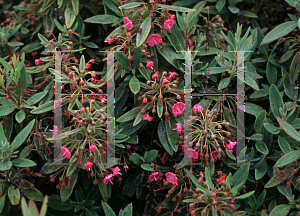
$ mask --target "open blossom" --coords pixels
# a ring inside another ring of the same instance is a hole
[[[232,150],[237,143],[238,142],[230,142],[227,146],[227,148],[228,150]],[[232,153],[232,152],[231,151],[231,153]]]
[[[95,152],[97,148],[95,145],[91,145],[89,148],[89,149],[91,152]]]
[[[177,134],[180,134],[182,132],[183,128],[180,123],[176,123],[177,127],[176,129],[172,129],[172,130],[176,130],[177,128]]]
[[[161,160],[164,165],[165,165],[165,164],[168,160],[168,154],[166,151],[163,155]]]
[[[167,30],[172,28],[175,23],[176,22],[172,19],[169,19],[165,21],[164,24],[165,29],[167,29]]]
[[[218,157],[218,152],[215,150],[211,152],[210,155],[213,160],[216,160]]]
[[[149,115],[148,114],[144,116],[143,120],[153,121],[152,120],[154,119]]]
[[[107,42],[108,44],[112,44],[114,40],[113,40],[109,38],[108,37]]]
[[[177,178],[175,174],[170,172],[166,173],[165,175],[167,179],[166,178],[167,182],[174,184],[172,185],[174,186],[178,186]]]
[[[152,68],[154,65],[155,64],[151,61],[148,61],[146,67],[148,68]]]
[[[91,68],[91,64],[90,63],[86,63],[85,65],[85,69],[90,69]]]
[[[191,48],[193,45],[192,41],[189,39],[188,38],[188,43]]]
[[[63,158],[64,157],[70,159],[71,155],[70,150],[69,152],[68,148],[62,146],[61,149]]]
[[[92,163],[88,161],[88,163],[87,161],[85,165],[84,165],[87,170],[91,170],[89,169],[92,167],[93,163]]]
[[[188,158],[198,159],[199,154],[198,153],[198,152],[191,148],[188,148],[185,152]]]
[[[192,109],[192,112],[196,114],[198,111],[199,109],[202,113],[204,109],[200,104],[199,106],[199,104],[195,104]]]
[[[180,115],[178,116],[183,115],[185,106],[185,104],[181,102],[177,102],[177,103],[173,105],[172,110],[172,111],[176,118],[178,115]]]
[[[157,45],[161,43],[162,43],[162,39],[160,35],[156,34],[152,34],[152,35],[148,37],[147,42],[149,45],[149,46],[154,47],[152,46]]]
[[[113,175],[112,173],[113,176],[122,175],[119,171],[122,170],[118,167],[114,168],[112,168],[113,170]]]
[[[133,24],[131,20],[127,17],[123,17],[123,21],[125,25],[126,27],[127,25],[128,30],[131,30],[133,28]]]
[[[52,138],[55,138],[53,137],[57,136],[58,132],[58,126],[54,125],[53,126],[53,130],[48,130],[51,131],[52,131]]]
[[[147,98],[144,98],[143,101],[143,103],[147,103]]]
[[[169,77],[166,78],[170,81],[177,76],[180,76],[175,72],[170,72],[172,73],[168,73],[170,74]]]
[[[35,64],[37,67],[40,63],[40,59],[35,59]]]
[[[155,181],[153,180],[157,181],[161,175],[159,172],[153,172],[149,177],[150,182]]]
[[[111,182],[111,184],[113,184],[112,181],[113,179],[113,174],[111,174],[107,175],[104,179],[103,182],[106,186],[108,183],[109,182]]]
[[[163,85],[164,86],[169,83],[171,82],[167,79],[163,78],[162,86]]]

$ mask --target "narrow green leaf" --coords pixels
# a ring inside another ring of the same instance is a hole
[[[277,206],[270,212],[269,216],[284,216],[288,214],[290,210],[291,206],[290,204],[282,204]]]
[[[288,34],[294,30],[297,26],[297,22],[293,21],[289,21],[281,24],[277,26],[268,33],[265,37],[261,43],[261,45],[263,45],[271,42],[275,40]]]
[[[300,155],[300,150],[294,150],[296,151],[292,151],[279,158],[279,159],[275,164],[272,169],[282,167],[291,163],[299,159]]]
[[[167,152],[171,155],[173,155],[173,151],[168,141],[165,126],[164,128],[163,120],[159,122],[157,131],[159,139],[161,143],[161,144]]]
[[[79,12],[79,0],[72,0],[73,11],[74,11],[77,16]]]
[[[278,142],[279,146],[283,152],[285,154],[286,154],[292,151],[290,144],[282,137],[280,136],[278,136]]]
[[[6,116],[13,112],[16,108],[15,106],[7,105],[3,105],[5,106],[0,106],[0,116]]]
[[[263,154],[267,155],[269,152],[268,148],[264,142],[256,142],[255,146],[257,150]]]
[[[227,87],[229,86],[227,85],[229,85],[231,80],[230,77],[225,77],[227,78],[223,78],[219,84],[218,89],[219,90],[221,90]]]
[[[114,53],[116,59],[120,66],[121,66],[126,69],[131,71],[132,70],[129,64],[129,60],[121,53],[119,52],[115,52],[117,53]]]
[[[20,123],[24,120],[26,115],[24,111],[22,110],[21,110],[17,112],[15,116],[16,121],[19,123]]]
[[[269,97],[270,105],[272,112],[275,117],[281,116],[279,112],[279,109],[280,107],[283,108],[283,100],[279,92],[279,91],[276,86],[272,84],[270,87],[269,92]]]
[[[73,24],[75,20],[76,16],[76,15],[71,7],[67,7],[65,10],[64,16],[65,14],[65,20],[66,26],[67,28],[71,28],[71,27]]]
[[[255,179],[258,180],[259,180],[264,177],[267,171],[267,165],[266,161],[263,161],[263,162],[259,167],[255,169]]]
[[[277,127],[267,123],[264,123],[264,128],[265,126],[266,130],[273,134],[278,134],[280,131],[281,130]]]
[[[300,135],[290,124],[285,121],[281,119],[277,116],[276,117],[276,118],[283,130],[290,136],[297,141],[300,142]]]
[[[21,132],[17,135],[12,143],[14,144],[14,150],[17,150],[27,138],[31,131],[34,125],[35,121],[36,120],[32,120],[25,128],[23,128]]]
[[[245,194],[241,195],[240,195],[234,198],[237,199],[245,199],[249,197],[256,192],[254,191],[252,191]]]
[[[111,207],[105,202],[102,200],[101,199],[101,204],[103,208],[105,215],[106,216],[116,216],[116,215],[113,211]]]
[[[140,66],[142,54],[142,48],[141,46],[139,47],[134,51],[134,55],[132,64],[132,68],[134,69],[138,69]]]
[[[44,98],[46,94],[47,94],[49,90],[46,89],[42,92],[40,92],[36,94],[31,96],[27,101],[30,105],[34,105],[35,104]]]
[[[208,168],[206,166],[205,169],[205,179],[207,182],[210,189],[211,191],[214,187],[214,186],[212,182],[210,172]]]
[[[92,23],[97,24],[112,24],[119,20],[119,18],[113,15],[108,15],[104,14],[106,15],[98,15],[90,17],[84,20],[84,22]]]
[[[12,164],[17,167],[29,167],[36,166],[36,163],[31,160],[24,158],[18,158],[13,160],[12,159]]]
[[[140,91],[140,83],[138,79],[137,80],[136,76],[134,76],[130,79],[129,86],[130,88],[133,93],[136,94]]]
[[[159,98],[157,101],[157,113],[160,119],[162,117],[163,111],[163,102],[162,98]]]
[[[138,47],[142,45],[147,38],[151,29],[151,16],[148,16],[143,22],[141,26],[139,27],[142,29],[142,33],[140,35],[139,33],[137,34],[136,45]]]

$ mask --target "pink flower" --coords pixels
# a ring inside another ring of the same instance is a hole
[[[157,45],[161,43],[162,43],[162,39],[160,35],[156,34],[152,34],[152,35],[148,37],[147,42],[149,45],[149,46],[154,47],[152,46]]]
[[[62,58],[62,61],[65,61],[68,60],[68,56],[66,56],[64,58]],[[64,56],[64,55],[63,55]]]
[[[152,68],[154,65],[155,64],[151,61],[148,61],[146,67],[148,68]]]
[[[91,64],[87,63],[85,65],[85,69],[90,69],[91,68]]]
[[[173,105],[172,110],[172,111],[175,116],[176,117],[182,115],[184,112],[185,104],[181,102],[177,102],[177,103]]]
[[[71,89],[74,89],[75,87],[75,85],[73,84],[71,84]],[[72,80],[75,80],[75,76],[73,74]]]
[[[170,74],[168,78],[166,78],[170,81],[174,78],[176,78],[174,77],[179,75],[175,72],[170,72],[172,73],[168,73]]]
[[[163,85],[164,86],[169,83],[171,82],[167,79],[163,78],[162,86]]]
[[[189,39],[188,38],[188,43],[191,48],[193,45],[192,41]]]
[[[112,173],[113,176],[122,175],[119,171],[122,170],[118,167],[114,168],[112,168],[113,170],[113,175]]]
[[[233,150],[227,150],[231,153],[233,153]]]
[[[175,20],[175,15],[170,14],[169,16],[171,17],[169,18]]]
[[[195,104],[192,109],[192,112],[196,114],[198,113],[198,111],[199,109],[202,113],[204,109],[201,105],[197,104]]]
[[[154,119],[149,115],[148,114],[144,116],[143,120],[153,121],[152,120]]]
[[[152,77],[153,81],[155,79],[159,79],[158,74],[159,73],[155,73]]]
[[[147,103],[147,98],[144,98],[143,101],[143,103]]]
[[[176,129],[172,129],[172,130],[176,130],[177,128],[177,134],[180,134],[182,132],[183,128],[180,123],[176,123],[177,127]]]
[[[89,149],[91,152],[95,152],[97,148],[95,145],[91,145],[89,148]]]
[[[35,59],[35,64],[37,67],[40,63],[40,59]]]
[[[215,149],[214,151],[212,151],[210,155],[213,160],[216,160],[218,157],[218,153]]]
[[[150,182],[155,181],[153,180],[157,181],[161,175],[159,172],[153,172],[149,177]]]
[[[169,19],[165,21],[164,24],[164,28],[167,29],[167,30],[172,28],[175,23],[176,22],[172,19]]]
[[[163,155],[161,160],[164,165],[165,165],[165,164],[168,160],[168,154],[166,151]]]
[[[109,38],[107,41],[108,44],[112,44],[114,40],[113,40]]]
[[[70,150],[69,152],[68,148],[62,146],[61,149],[62,153],[62,157],[63,156],[66,158],[70,159],[71,155]]]
[[[237,143],[238,142],[230,142],[227,146],[228,151],[229,150],[232,150]]]
[[[235,200],[234,198],[233,198],[229,200],[231,204],[233,204]]]
[[[133,24],[131,20],[129,18],[125,17],[123,17],[123,21],[125,25],[126,27],[127,25],[128,30],[131,30],[133,28]]]
[[[188,148],[185,152],[188,158],[198,159],[198,155],[199,157],[198,152],[191,148]]]
[[[53,137],[57,136],[58,132],[58,126],[54,125],[53,126],[53,130],[48,130],[51,131],[52,131],[52,138],[55,138]]]
[[[107,175],[104,179],[103,182],[106,186],[108,183],[109,182],[111,182],[111,184],[113,184],[112,181],[113,179],[113,174],[111,174]]]
[[[88,161],[88,163],[87,161],[85,165],[84,165],[87,170],[91,170],[89,169],[92,167],[93,163],[92,163]]]
[[[168,178],[167,179],[166,178],[167,182],[172,183],[174,187],[175,186],[178,186],[177,178],[175,174],[170,172],[169,172],[164,175]]]

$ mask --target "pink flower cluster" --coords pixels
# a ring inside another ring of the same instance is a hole
[[[169,77],[168,75],[167,80],[171,81],[173,79],[177,76],[180,76],[175,72],[169,72]]]
[[[128,30],[132,30],[133,26],[133,25],[132,21],[128,18],[127,17],[123,17],[123,21],[125,25],[126,27],[127,25]]]
[[[162,39],[160,35],[156,34],[152,34],[152,35],[148,37],[147,42],[149,45],[149,46],[154,47],[152,46],[157,45],[161,43],[162,43]]]
[[[153,180],[157,181],[161,175],[159,172],[153,172],[149,177],[150,182],[155,181]]]
[[[144,116],[143,120],[153,121],[152,120],[154,119],[149,115],[148,114]]]
[[[178,186],[177,178],[175,174],[170,172],[169,172],[165,174],[167,182],[172,183],[174,187]]]
[[[122,170],[118,167],[114,168],[110,168],[113,170],[113,173],[106,176],[103,181],[105,185],[107,185],[109,181],[112,185],[113,184],[112,181],[114,177],[114,176],[123,175],[118,171]]]
[[[201,105],[197,104],[195,104],[192,109],[192,112],[196,114],[198,113],[198,111],[199,109],[202,113],[204,109]]]
[[[164,28],[167,30],[171,29],[175,23],[176,22],[172,19],[169,19],[165,21],[164,24]]]
[[[175,116],[176,117],[184,114],[184,112],[185,104],[182,102],[178,102],[174,104],[172,108],[172,111]]]
[[[236,142],[230,142],[227,146],[228,151],[231,153],[233,152],[233,150],[234,146],[238,143]]]

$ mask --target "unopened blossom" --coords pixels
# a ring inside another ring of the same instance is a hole
[[[233,198],[228,201],[232,204],[233,204],[235,200],[234,198]]]
[[[172,111],[175,116],[176,117],[184,114],[184,112],[185,104],[181,102],[178,102],[174,104],[172,108]]]
[[[171,17],[169,18],[175,20],[175,15],[170,14],[169,16]]]
[[[89,148],[89,149],[91,152],[95,152],[97,148],[95,145],[91,145]]]
[[[153,121],[152,120],[154,119],[149,115],[148,114],[144,116],[143,120]]]
[[[154,73],[156,74],[152,75],[152,79],[154,80],[155,79],[159,79],[158,73]]]
[[[183,128],[180,123],[176,123],[177,127],[177,128],[171,130],[177,130],[177,134],[180,134],[182,132]]]
[[[164,24],[164,28],[167,29],[167,30],[172,28],[175,23],[176,22],[172,19],[169,19],[165,21]]]
[[[71,84],[71,89],[74,89],[75,87],[75,85],[73,84]],[[75,76],[73,74],[72,80],[75,81]]]
[[[113,40],[109,38],[107,41],[108,44],[112,44],[114,40]]]
[[[185,152],[187,157],[189,158],[198,159],[198,155],[199,156],[198,152],[191,148],[188,148]]]
[[[92,163],[88,161],[88,163],[87,161],[85,165],[84,165],[87,170],[91,170],[89,169],[92,167],[93,163]]]
[[[226,175],[222,175],[219,179],[220,183],[221,182],[226,179]]]
[[[63,158],[64,157],[70,159],[71,155],[70,150],[69,152],[68,148],[62,146],[61,149]]]
[[[35,59],[35,64],[37,67],[40,63],[40,59]]]
[[[58,131],[59,133],[58,126],[54,125],[53,125],[53,130],[48,130],[51,131],[52,131],[52,137],[53,139],[56,135],[57,137]]]
[[[154,65],[155,64],[151,61],[148,61],[146,65],[147,68],[152,68]]]
[[[163,78],[162,86],[163,85],[164,86],[169,83],[171,82],[167,79]]]
[[[192,47],[193,45],[192,41],[189,39],[188,40],[189,47]]]
[[[196,114],[198,113],[198,111],[199,109],[202,113],[204,109],[203,106],[199,105],[200,104],[195,104],[192,109],[192,112]]]
[[[170,172],[166,173],[165,175],[167,179],[166,178],[167,182],[174,184],[172,185],[174,186],[178,186],[177,178],[175,174]]]
[[[168,154],[169,153],[165,152],[162,157],[161,160],[164,165],[165,165],[165,164],[168,160]]]
[[[218,152],[215,150],[211,152],[210,155],[213,160],[216,160],[218,157]]]
[[[126,27],[127,25],[128,30],[131,30],[133,28],[133,24],[131,20],[127,17],[123,17],[123,21],[125,25]]]
[[[106,186],[108,183],[109,182],[111,182],[111,184],[113,184],[112,181],[113,179],[113,174],[111,174],[107,175],[104,179],[103,182]]]
[[[162,43],[162,39],[160,35],[156,34],[152,34],[152,35],[148,37],[147,42],[149,45],[149,46],[154,47],[152,46],[157,45],[161,43]]]
[[[143,103],[147,103],[147,98],[144,98],[143,101]]]
[[[66,57],[61,58],[63,59],[61,60],[64,61],[68,60],[68,56],[62,55]]]
[[[122,170],[117,166],[116,168],[112,168],[113,170],[113,175],[112,173],[113,176],[122,175],[119,171]]]
[[[150,182],[155,181],[153,180],[157,181],[161,175],[159,172],[153,172],[149,177]]]

